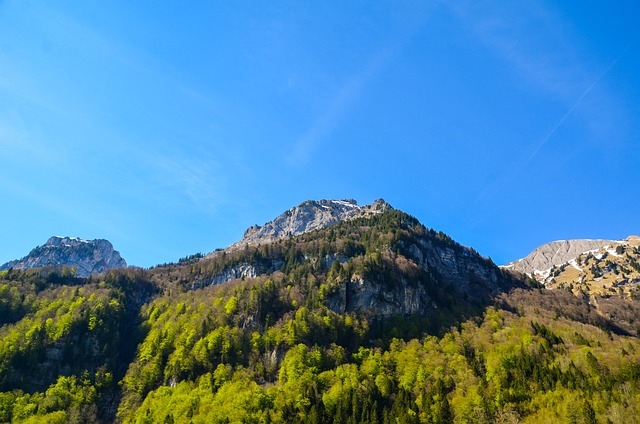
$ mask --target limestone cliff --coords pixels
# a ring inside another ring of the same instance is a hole
[[[76,238],[53,236],[44,245],[36,247],[26,256],[21,259],[8,262],[0,267],[1,270],[12,268],[17,269],[25,269],[59,265],[71,266],[77,268],[76,277],[86,277],[93,274],[98,274],[110,269],[127,267],[127,263],[113,247],[109,241],[103,239],[87,240]]]
[[[380,213],[393,208],[381,198],[367,205],[359,206],[354,199],[345,199],[343,200],[308,200],[297,206],[290,209],[269,222],[261,226],[255,225],[248,228],[240,241],[233,244],[226,249],[231,251],[243,248],[247,245],[254,245],[268,243],[284,238],[295,236],[347,220]]]

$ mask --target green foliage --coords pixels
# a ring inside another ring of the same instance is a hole
[[[474,252],[459,245],[444,234],[427,229],[403,212],[394,211],[342,223],[285,241],[219,254],[212,258],[189,257],[178,263],[146,270],[112,272],[102,278],[77,279],[71,274],[10,271],[0,275],[0,422],[120,422],[269,423],[284,422],[323,423],[634,422],[640,411],[640,340],[617,329],[588,304],[565,291],[522,289],[501,295],[493,304],[482,292],[476,297],[460,293],[432,268],[424,266],[425,245],[436,246],[487,267],[506,290],[514,280]],[[351,293],[346,288],[366,278],[384,289],[378,296],[408,287],[424,289],[435,306],[422,315],[381,315],[337,308],[332,302]],[[208,282],[224,271],[240,264],[254,265],[261,277],[213,285]],[[117,404],[117,417],[107,414]]]
[[[38,422],[92,422],[98,419],[97,405],[103,396],[114,391],[137,344],[140,331],[137,316],[142,300],[153,292],[152,286],[133,275],[110,273],[101,281],[89,279],[78,279],[64,269],[61,274],[39,271],[10,271],[0,276],[0,296],[9,313],[0,329],[0,419],[5,421],[33,419]]]

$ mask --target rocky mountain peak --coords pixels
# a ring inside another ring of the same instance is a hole
[[[75,237],[52,236],[44,245],[35,248],[26,256],[18,260],[11,261],[1,266],[0,270],[12,268],[17,269],[25,269],[59,265],[77,267],[77,277],[86,277],[93,274],[98,274],[110,269],[127,267],[127,263],[113,247],[109,241],[103,239],[85,240]]]
[[[370,204],[359,206],[356,200],[350,198],[339,200],[306,200],[299,205],[288,210],[271,221],[261,226],[255,225],[248,228],[240,241],[229,246],[228,250],[236,250],[242,248],[246,245],[252,245],[268,243],[284,238],[291,237],[347,220],[379,213],[392,209],[391,205],[382,199],[378,199]]]

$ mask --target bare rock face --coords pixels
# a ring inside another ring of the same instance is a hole
[[[399,245],[403,254],[395,257],[395,263],[388,266],[396,269],[394,282],[372,276],[366,277],[354,275],[344,281],[327,298],[327,307],[339,313],[351,312],[364,313],[374,316],[383,317],[398,315],[428,315],[439,306],[443,292],[456,293],[479,302],[487,302],[495,295],[512,287],[520,286],[521,282],[509,272],[502,270],[488,259],[481,256],[474,250],[461,245],[451,240],[443,240],[430,236],[414,239],[415,243],[408,245],[403,243]]]
[[[365,278],[355,274],[350,280],[343,281],[338,287],[336,291],[327,297],[327,307],[337,313],[347,313],[352,312],[363,313],[379,317],[387,317],[401,315],[424,315],[430,310],[437,307],[428,292],[425,285],[418,281],[402,278],[399,285],[389,286],[378,280]]]
[[[342,221],[370,215],[380,213],[393,208],[381,198],[365,206],[359,206],[355,200],[350,199],[342,200],[308,200],[278,216],[273,220],[261,226],[256,225],[248,228],[240,241],[229,246],[228,250],[235,250],[243,248],[247,245],[254,245],[268,243],[284,238],[291,237],[325,227]]]
[[[575,239],[573,240],[564,240],[547,243],[540,246],[524,258],[510,263],[504,266],[506,268],[527,273],[531,273],[536,270],[540,271],[549,269],[553,266],[561,264],[575,258],[581,254],[592,250],[596,250],[614,243],[612,240],[605,240],[599,239],[595,240],[585,239]]]
[[[199,280],[192,284],[191,289],[201,288],[210,285],[216,285],[225,283],[237,279],[254,278],[258,275],[259,271],[257,266],[249,263],[243,263],[228,268],[219,273],[214,276]]]
[[[78,268],[75,276],[86,277],[93,274],[98,274],[110,269],[127,267],[127,263],[113,247],[109,241],[103,239],[89,240],[84,240],[76,238],[53,236],[42,246],[38,246],[22,259],[11,261],[1,266],[2,270],[11,268],[18,269],[25,269],[59,265],[64,265]]]

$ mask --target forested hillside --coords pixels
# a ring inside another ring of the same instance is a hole
[[[0,275],[0,420],[4,422],[171,422],[448,423],[521,422],[634,423],[640,413],[640,341],[626,323],[622,328],[611,315],[604,316],[586,300],[567,291],[542,289],[536,282],[501,269],[482,256],[399,211],[387,211],[271,243],[203,257],[198,255],[146,270],[120,270],[87,279],[74,278],[68,270],[3,271]],[[621,307],[637,308],[634,298],[620,298]]]

